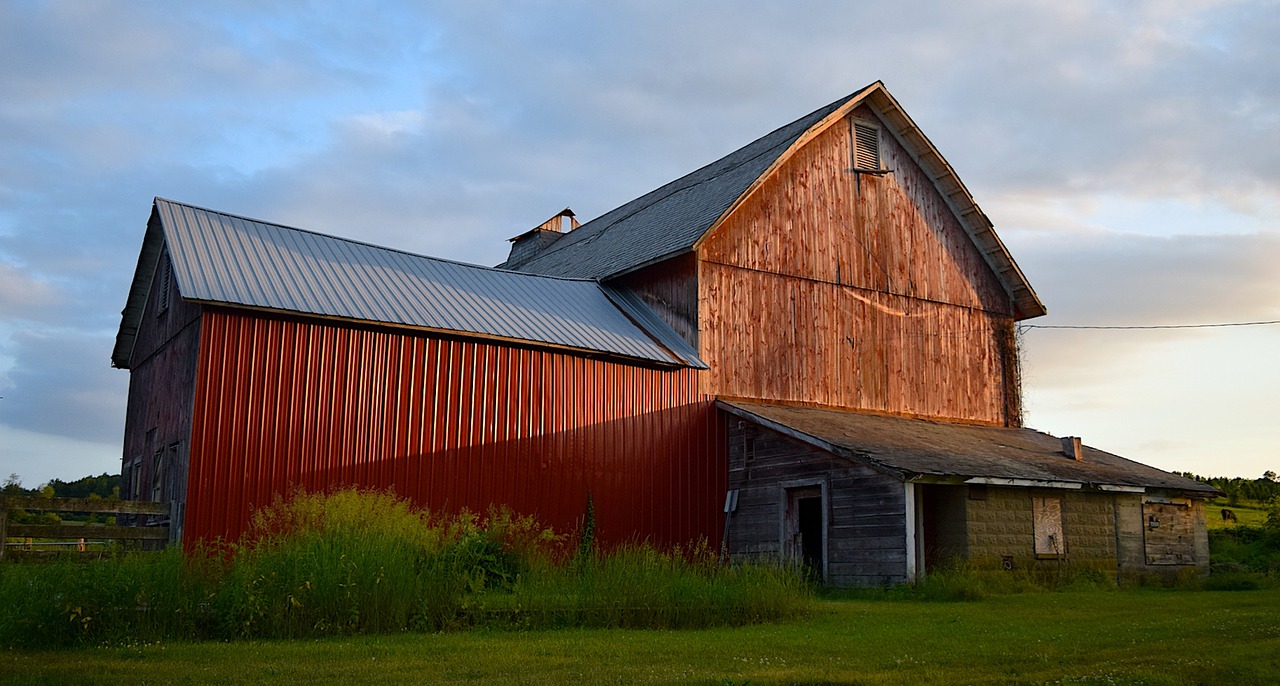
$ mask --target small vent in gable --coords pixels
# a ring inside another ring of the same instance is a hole
[[[161,256],[161,272],[159,286],[159,301],[157,310],[157,314],[163,314],[169,309],[172,277],[171,267],[171,263],[167,257]]]
[[[853,165],[855,171],[881,171],[881,162],[879,140],[879,127],[869,124],[853,121],[854,135],[854,156]]]

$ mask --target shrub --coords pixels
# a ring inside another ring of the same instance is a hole
[[[296,493],[254,514],[249,533],[237,544],[183,552],[177,548],[158,553],[117,552],[87,564],[64,558],[48,564],[0,564],[0,646],[53,647],[90,643],[239,637],[293,638],[325,635],[464,628],[476,624],[504,627],[597,626],[679,628],[780,620],[805,613],[812,595],[797,569],[767,564],[720,566],[706,543],[664,552],[650,545],[625,546],[607,554],[573,554],[580,548],[534,520],[503,509],[438,518],[387,492],[350,490],[326,494]]]

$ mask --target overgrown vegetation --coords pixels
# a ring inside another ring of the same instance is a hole
[[[478,626],[528,629],[565,626],[683,628],[780,620],[803,615],[811,603],[811,593],[798,570],[766,564],[720,566],[706,544],[664,552],[640,543],[600,555],[592,543],[590,517],[584,521],[583,536],[566,536],[504,510],[444,517],[420,510],[388,493],[350,490],[325,495],[301,493],[256,513],[248,537],[234,545],[185,552],[119,553],[91,561],[0,566],[0,646],[35,647],[200,639],[287,638],[454,629]]]

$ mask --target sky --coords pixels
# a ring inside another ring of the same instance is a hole
[[[113,343],[154,196],[434,256],[492,266],[505,258],[509,239],[570,205],[582,220],[593,218],[848,93],[880,79],[963,179],[1051,313],[1024,325],[1155,326],[1280,320],[1280,1],[1272,0],[795,2],[488,2],[35,2],[0,2],[0,475],[18,474],[25,486],[119,470],[129,373],[109,365]],[[1022,337],[1026,425],[1166,469],[1252,478],[1280,467],[1280,325],[1187,329],[1026,329]]]

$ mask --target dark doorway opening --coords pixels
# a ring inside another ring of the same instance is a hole
[[[821,486],[807,486],[787,490],[787,515],[786,528],[788,555],[801,562],[815,578],[821,581],[825,578],[825,513]]]
[[[964,555],[967,525],[966,518],[965,487],[945,485],[921,485],[917,492],[919,520],[918,538],[920,546],[922,570],[927,573],[948,565]]]
[[[819,496],[801,498],[798,502],[798,524],[801,541],[801,551],[804,564],[821,577],[823,551],[822,528],[822,500]]]

